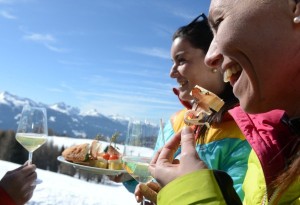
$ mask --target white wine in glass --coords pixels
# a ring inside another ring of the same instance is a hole
[[[28,161],[30,165],[31,162],[32,164],[32,156],[33,152],[41,146],[47,141],[48,135],[47,118],[46,109],[41,107],[34,107],[27,105],[26,104],[23,108],[19,122],[18,128],[16,134],[16,139],[29,153]],[[41,183],[41,179],[36,179],[38,180],[34,183],[36,184]]]
[[[154,125],[153,123],[136,121],[131,121],[128,126],[128,132],[127,137],[125,143],[123,155],[122,160],[124,169],[137,181],[140,183],[147,183],[153,179],[148,169],[151,160],[154,153],[154,149],[158,135],[159,127],[158,125]],[[142,203],[144,205],[144,198]]]

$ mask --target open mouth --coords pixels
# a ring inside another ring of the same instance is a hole
[[[186,80],[181,80],[183,81],[178,81],[179,87],[180,88],[186,85],[187,83],[188,85],[188,81]]]
[[[226,69],[223,76],[223,79],[225,83],[230,82],[230,83],[233,87],[234,84],[238,79],[241,74],[242,70],[242,68],[240,66],[236,65],[232,67]]]

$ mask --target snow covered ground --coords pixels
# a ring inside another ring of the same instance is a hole
[[[120,184],[109,181],[105,184],[96,184],[77,179],[72,177],[56,173],[39,169],[37,169],[38,178],[42,179],[44,181],[36,187],[34,194],[32,198],[26,205],[111,205],[132,204],[130,205],[138,204],[135,200],[134,195],[130,193]],[[20,165],[5,161],[0,160],[0,178],[8,171],[16,168],[20,166]]]
[[[133,205],[138,204],[135,200],[134,195],[127,191],[122,184],[113,182],[107,179],[105,184],[97,184],[92,182],[88,182],[73,177],[40,169],[37,169],[38,178],[43,180],[42,184],[37,185],[33,197],[26,205],[115,205],[128,204]],[[59,147],[67,147],[84,143],[91,143],[92,139],[82,139],[51,136],[48,141]],[[8,171],[19,167],[20,165],[5,161],[0,160],[0,179]],[[146,148],[138,148],[137,152],[147,153],[152,154],[153,150]],[[124,146],[117,143],[120,152],[123,153]],[[102,145],[103,150],[109,143],[101,141]]]

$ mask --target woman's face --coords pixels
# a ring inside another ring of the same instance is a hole
[[[224,75],[224,79],[230,82],[233,87],[233,92],[239,99],[241,105],[245,111],[252,113],[264,112],[276,108],[287,108],[291,102],[292,89],[300,74],[296,75],[290,75],[290,69],[299,66],[299,38],[299,31],[297,35],[293,34],[293,21],[292,4],[293,0],[286,1],[272,0],[243,0],[242,2],[237,0],[212,0],[210,5],[209,20],[214,34],[214,38],[205,59],[205,63],[210,66],[219,67]],[[294,55],[298,52],[298,56]]]
[[[193,99],[190,95],[191,89],[198,85],[218,95],[223,91],[225,85],[222,80],[222,75],[218,72],[213,72],[213,69],[208,67],[204,64],[204,59],[205,55],[202,49],[193,48],[189,41],[183,38],[179,37],[174,40],[172,44],[171,51],[171,56],[173,61],[173,65],[170,71],[170,77],[176,79],[178,84],[179,96],[182,100],[188,101]]]

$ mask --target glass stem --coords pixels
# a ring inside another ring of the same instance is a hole
[[[141,205],[145,205],[145,198],[143,197],[141,204]]]
[[[32,164],[32,158],[33,152],[29,152],[28,163],[28,164]]]

